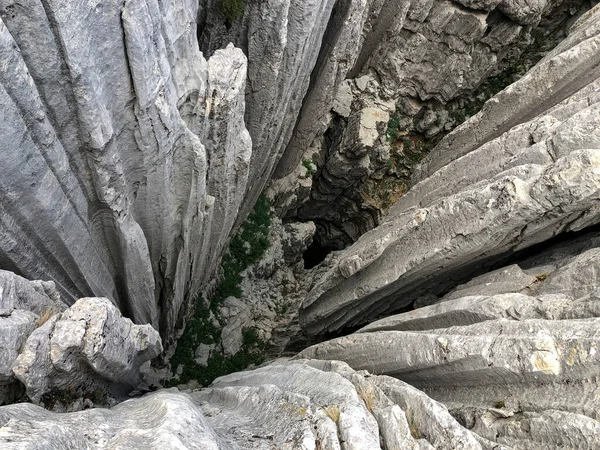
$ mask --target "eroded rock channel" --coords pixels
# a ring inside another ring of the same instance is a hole
[[[589,1],[437,0],[133,0],[82,2],[59,0],[0,1],[0,447],[8,449],[434,449],[595,449],[600,447],[600,55],[600,7]]]

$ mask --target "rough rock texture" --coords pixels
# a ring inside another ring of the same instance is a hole
[[[123,386],[130,390],[140,383],[139,367],[162,352],[161,340],[157,332],[149,325],[136,325],[124,317],[107,298],[82,298],[64,312],[53,316],[29,335],[12,367],[13,374],[26,386],[28,397],[36,402],[40,400],[42,395],[56,389],[70,389],[83,393],[88,393],[100,388],[113,389]]]
[[[242,295],[238,298],[231,296],[225,299],[217,314],[219,322],[225,324],[221,331],[220,348],[216,349],[227,355],[233,355],[239,351],[243,344],[244,330],[253,329],[257,331],[261,340],[271,344],[271,352],[276,354],[285,348],[290,338],[299,332],[297,324],[297,315],[301,302],[315,281],[303,267],[301,260],[302,254],[311,242],[315,229],[313,223],[299,223],[283,224],[278,218],[273,218],[269,234],[269,247],[261,260],[242,273],[241,289]]]
[[[597,199],[600,191],[599,156],[600,66],[593,66],[598,53],[597,17],[600,11],[597,7],[576,24],[569,38],[526,75],[487,103],[484,110],[447,137],[432,153],[448,159],[448,163],[419,182],[393,206],[385,222],[376,229],[362,236],[357,243],[342,253],[335,265],[309,294],[303,305],[300,321],[310,335],[365,323],[371,319],[409,305],[418,297],[428,292],[437,295],[453,284],[458,276],[464,278],[507,252],[518,250],[546,240],[562,232],[579,230],[598,221]],[[496,124],[510,116],[523,121],[503,134],[486,134],[485,127],[498,127],[486,123],[482,118],[487,117]],[[566,92],[560,88],[567,66],[579,83],[569,84]],[[530,111],[525,115],[511,115],[516,107]],[[441,154],[447,142],[454,142],[453,146]]]
[[[30,334],[45,320],[65,309],[65,305],[60,302],[60,297],[52,282],[34,281],[29,281],[10,272],[0,270],[0,404],[14,400],[15,396],[19,395],[21,388],[17,385],[12,369],[13,364]]]
[[[600,374],[598,363],[600,302],[597,273],[598,232],[594,231],[555,245],[513,264],[475,278],[447,293],[439,303],[375,321],[352,335],[313,346],[300,353],[299,358],[341,359],[355,369],[366,369],[375,374],[387,374],[407,382],[444,404],[461,423],[478,435],[515,448],[594,448],[600,445],[597,385]]]
[[[495,449],[491,443],[464,428],[450,415],[445,407],[409,385],[393,378],[372,376],[365,372],[356,372],[343,363],[334,361],[295,361],[291,363],[279,362],[260,369],[220,378],[210,389],[183,394],[174,389],[151,394],[125,402],[109,410],[99,409],[59,415],[29,404],[18,404],[0,408],[0,444],[7,449],[19,449],[47,447],[100,449],[117,447],[155,449],[171,448],[192,449],[345,449],[351,450],[380,449]]]
[[[378,225],[382,215],[406,190],[409,178],[416,164],[442,136],[473,114],[485,100],[519,76],[544,55],[545,49],[561,39],[573,20],[590,6],[577,1],[537,2],[533,5],[521,2],[481,2],[423,1],[410,2],[372,1],[368,2],[345,2],[330,22],[330,27],[339,26],[323,50],[293,136],[279,165],[275,177],[289,174],[300,161],[304,151],[311,146],[320,152],[319,168],[314,181],[310,199],[298,210],[289,211],[288,216],[316,222],[318,229],[316,240],[325,247],[342,249],[356,241],[362,234]],[[348,19],[335,21],[345,12],[348,7]]]
[[[191,402],[188,396],[180,394],[173,390],[150,394],[140,399],[130,400],[120,404],[110,410],[104,409],[94,409],[73,413],[60,414],[47,411],[37,406],[23,403],[0,408],[0,443],[3,449],[17,450],[46,448],[77,449],[98,449],[117,448],[140,449],[179,449],[216,450],[225,448],[197,407]]]
[[[66,302],[94,295],[108,298],[137,323],[151,323],[171,343],[176,322],[188,314],[188,301],[211,277],[245,194],[252,144],[244,124],[246,56],[233,46],[219,51],[207,62],[197,48],[196,25],[197,1],[171,2],[130,0],[114,2],[25,1],[0,1],[0,110],[0,147],[4,149],[0,173],[0,266],[31,278],[52,279]]]

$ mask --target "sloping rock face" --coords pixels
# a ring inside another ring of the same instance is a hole
[[[317,239],[322,246],[339,250],[353,243],[365,232],[380,224],[383,214],[407,189],[408,180],[416,164],[442,136],[473,114],[483,101],[519,76],[544,54],[541,49],[561,39],[581,5],[577,2],[539,2],[534,7],[518,2],[488,2],[416,1],[411,2],[379,1],[375,2],[343,2],[351,5],[330,52],[323,55],[291,140],[276,172],[276,178],[289,174],[302,159],[313,159],[319,166],[309,200],[300,209],[287,212],[290,217],[315,221],[318,227]]]
[[[3,449],[35,449],[44,448],[83,449],[127,448],[134,449],[182,449],[215,450],[225,448],[198,409],[187,396],[171,391],[163,391],[139,399],[127,401],[109,410],[103,409],[95,409],[74,413],[57,414],[30,404],[18,404],[4,407],[0,413],[3,431],[0,440]]]
[[[182,394],[175,389],[163,391],[125,402],[109,410],[97,409],[68,414],[55,414],[29,404],[18,404],[0,408],[0,442],[5,449],[50,448],[87,448],[98,449],[119,447],[153,449],[173,448],[190,449],[351,449],[355,450],[396,449],[477,449],[498,447],[461,426],[448,412],[445,407],[407,384],[389,377],[371,376],[365,372],[356,372],[343,363],[332,361],[295,361],[291,363],[276,363],[268,367],[221,378],[209,389]]]
[[[336,264],[307,296],[300,313],[300,320],[308,334],[335,332],[345,327],[356,326],[408,306],[419,297],[443,293],[448,287],[506,254],[546,240],[562,232],[576,231],[599,221],[597,202],[600,191],[599,154],[600,46],[597,24],[600,11],[597,6],[582,18],[573,28],[569,37],[525,76],[489,101],[480,113],[439,143],[415,178],[415,186],[393,206],[383,225],[361,237],[358,242],[341,254]]]
[[[139,386],[144,380],[142,366],[162,352],[161,336],[149,325],[136,325],[122,315],[115,305],[105,298],[82,298],[69,308],[62,302],[53,282],[29,281],[10,272],[0,271],[0,340],[2,344],[0,351],[0,404],[9,403],[26,395],[33,401],[39,403],[44,395],[59,391],[68,392],[70,397],[89,395],[95,391],[120,396]]]
[[[150,323],[171,341],[176,322],[188,313],[188,296],[195,295],[210,278],[244,199],[252,154],[250,137],[244,124],[247,57],[233,46],[216,52],[208,62],[199,51],[196,35],[197,1],[170,2],[129,0],[114,2],[26,1],[0,1],[0,109],[0,146],[4,151],[0,172],[0,266],[31,278],[52,278],[67,304],[86,296],[107,297],[137,323]]]
[[[594,448],[600,445],[598,406],[598,363],[600,300],[598,289],[598,233],[594,232],[572,242],[560,244],[531,258],[476,278],[448,293],[439,303],[375,321],[354,334],[313,346],[300,353],[299,358],[341,359],[357,370],[365,369],[376,375],[389,375],[409,383],[448,407],[453,417],[477,435],[514,448]]]

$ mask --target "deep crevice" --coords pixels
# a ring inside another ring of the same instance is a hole
[[[316,239],[312,243],[303,254],[304,268],[308,270],[315,267],[324,261],[329,254],[334,250],[330,247],[321,245]]]

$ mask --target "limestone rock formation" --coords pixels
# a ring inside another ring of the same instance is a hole
[[[598,231],[556,245],[514,264],[477,277],[449,292],[439,303],[375,321],[354,334],[313,346],[300,353],[299,358],[341,359],[357,370],[364,369],[378,375],[389,375],[407,382],[448,407],[454,417],[476,434],[515,448],[539,448],[548,447],[593,448],[599,444],[597,402],[599,372],[597,360],[600,307],[597,273]]]
[[[0,442],[3,449],[14,450],[49,448],[74,449],[88,448],[93,449],[120,448],[141,449],[182,449],[213,450],[228,448],[223,445],[199,410],[187,396],[170,391],[161,391],[141,398],[124,402],[111,409],[94,409],[73,413],[53,413],[34,405],[24,403],[7,406],[0,410],[0,421],[1,425]]]
[[[124,314],[138,323],[151,323],[170,342],[174,341],[175,323],[189,313],[189,300],[210,280],[245,195],[251,156],[251,141],[244,123],[246,70],[246,56],[232,46],[216,52],[208,63],[199,52],[195,30],[198,2],[189,0],[181,2],[140,1],[76,3],[63,1],[17,3],[7,0],[0,2],[1,109],[0,142],[4,157],[0,166],[0,259],[2,267],[32,278],[52,279],[67,304],[86,296],[108,297]]]
[[[28,399],[52,410],[48,398],[66,397],[55,410],[95,409],[59,414],[25,402],[0,407],[0,448],[390,449],[594,449],[600,447],[600,344],[599,235],[600,196],[600,7],[576,0],[322,0],[133,0],[78,2],[63,0],[0,0],[0,404]],[[89,400],[91,391],[121,399],[158,386],[158,381],[190,383],[112,405]],[[306,252],[316,235],[320,245],[336,250],[311,269]],[[274,354],[303,347],[314,342],[294,357],[233,374]],[[258,202],[262,216],[249,213],[269,180],[267,193],[280,217],[272,218],[268,200]],[[171,368],[174,378],[157,380]]]
[[[37,402],[41,399],[42,395],[57,389],[69,389],[82,394],[99,389],[111,390],[121,386],[131,389],[136,387],[141,381],[139,369],[141,365],[159,355],[162,351],[161,341],[157,332],[149,325],[136,325],[124,317],[109,300],[104,298],[82,298],[64,312],[53,316],[30,334],[12,365],[12,372],[25,386],[30,399]]]
[[[407,306],[424,294],[440,294],[460,277],[464,278],[505,254],[542,242],[562,232],[579,230],[598,221],[597,199],[600,191],[598,125],[600,68],[594,61],[598,54],[596,24],[599,11],[597,7],[576,24],[571,35],[535,68],[488,102],[480,113],[453,132],[431,152],[431,163],[425,163],[416,184],[393,207],[383,223],[341,254],[336,264],[309,294],[303,305],[300,320],[309,334],[329,332],[360,324]],[[565,83],[566,70],[570,70],[572,83]]]
[[[10,272],[0,270],[0,404],[11,401],[20,394],[20,389],[14,377],[12,367],[29,335],[43,322],[66,308],[60,301],[60,297],[52,282],[34,281],[29,281]]]
[[[399,448],[422,449],[489,449],[497,447],[463,427],[450,415],[445,407],[407,384],[389,377],[377,377],[353,370],[342,362],[295,361],[291,363],[280,362],[260,369],[220,378],[210,389],[180,393],[175,389],[149,394],[139,399],[129,400],[109,410],[96,409],[67,414],[55,414],[29,404],[18,404],[0,408],[0,444],[6,449],[50,447],[102,449],[123,446],[129,448],[161,449],[166,448],[205,449],[341,449],[370,450]]]
[[[277,178],[291,172],[307,148],[314,147],[319,154],[319,169],[316,174],[310,198],[301,208],[288,212],[288,216],[317,222],[317,239],[322,246],[337,249],[345,248],[382,221],[381,215],[403,194],[416,164],[441,137],[477,111],[483,101],[519,76],[544,54],[587,6],[574,2],[538,2],[534,6],[520,2],[460,2],[444,1],[424,2],[371,1],[367,2],[345,2],[331,21],[331,27],[339,25],[337,33],[331,33],[332,49],[323,54],[294,133],[275,174]],[[348,16],[341,20],[344,8],[348,8]],[[368,13],[353,11],[365,7]]]

